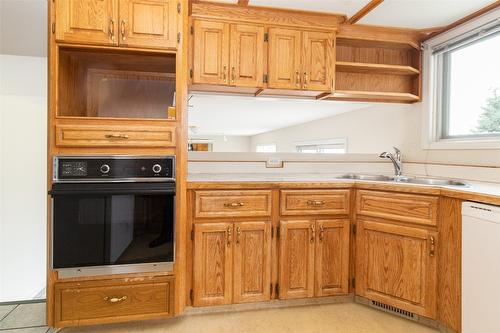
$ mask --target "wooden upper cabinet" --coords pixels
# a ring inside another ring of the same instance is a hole
[[[334,37],[332,33],[305,31],[303,33],[304,55],[303,59],[302,88],[306,90],[329,91],[333,88],[333,77],[334,73],[333,68],[333,43]]]
[[[262,221],[260,222],[239,222],[234,225],[234,279],[233,302],[236,303],[266,301],[270,299],[271,267],[271,227],[269,222]]]
[[[348,294],[349,290],[349,250],[350,228],[350,221],[347,219],[336,219],[332,220],[317,220],[316,223],[317,234],[315,256],[316,296],[327,296],[343,294]]]
[[[64,42],[106,45],[118,45],[118,0],[57,0],[55,5],[56,21],[56,40]]]
[[[263,87],[264,63],[264,26],[237,24],[231,24],[230,31],[230,80],[229,84],[233,86],[248,87]]]
[[[229,23],[195,20],[193,24],[194,43],[193,48],[193,83],[216,84],[227,85],[229,81]]]
[[[289,220],[280,222],[279,267],[280,265],[279,276],[279,298],[283,299],[314,297],[314,255],[315,229],[315,222],[310,220]]]
[[[203,306],[229,304],[232,302],[232,255],[233,227],[232,223],[207,223],[195,225],[194,232],[194,283],[193,287],[194,293],[193,305],[198,306]]]
[[[119,41],[120,45],[133,47],[156,48],[175,48],[177,44],[177,0],[120,0],[119,6],[120,17],[119,28],[117,28],[119,32]]]
[[[269,28],[268,71],[268,87],[280,89],[301,89],[302,84],[301,79],[302,70],[301,65],[302,46],[301,41],[301,30],[274,28]]]
[[[426,229],[402,226],[383,222],[376,222],[364,219],[358,220],[356,252],[356,272],[357,276],[356,293],[361,296],[430,318],[436,318],[436,296],[437,276],[436,272],[437,234]]]

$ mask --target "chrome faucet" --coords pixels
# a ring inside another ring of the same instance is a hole
[[[401,177],[402,175],[402,154],[400,150],[398,148],[394,147],[395,152],[394,154],[392,153],[384,152],[379,155],[380,158],[386,158],[390,159],[394,166],[395,172],[395,176],[397,177]]]

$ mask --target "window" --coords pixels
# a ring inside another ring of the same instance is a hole
[[[434,64],[435,74],[433,94],[434,98],[433,127],[435,132],[433,142],[473,142],[474,146],[469,148],[479,148],[477,141],[494,140],[500,140],[500,25],[496,21],[467,31],[463,31],[458,35],[431,48],[431,57],[430,61]]]
[[[275,153],[277,150],[277,145],[275,144],[257,144],[256,147],[256,152],[261,153]]]
[[[296,143],[296,151],[299,153],[330,154],[346,154],[346,148],[347,144],[346,139],[330,139],[328,140],[322,140],[312,141],[306,142]]]

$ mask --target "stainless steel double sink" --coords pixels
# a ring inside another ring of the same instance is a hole
[[[375,175],[363,174],[346,174],[335,177],[339,179],[354,180],[376,181],[387,182],[401,183],[414,184],[426,185],[443,186],[451,186],[466,187],[469,185],[467,183],[460,181],[448,179],[443,179],[423,177],[394,176]]]

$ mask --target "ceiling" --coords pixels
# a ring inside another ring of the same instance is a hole
[[[445,26],[454,22],[496,1],[492,0],[384,0],[384,2],[375,8],[357,23],[364,24],[421,29]],[[369,0],[249,0],[249,5],[284,8],[344,14],[350,17],[371,1]],[[237,0],[216,0],[214,2],[237,3]]]
[[[367,103],[317,101],[290,99],[278,98],[233,96],[202,94],[195,94],[190,98],[188,116],[190,129],[194,126],[196,130],[190,130],[190,134],[201,135],[249,136],[332,116],[342,113],[361,109],[371,105]]]

